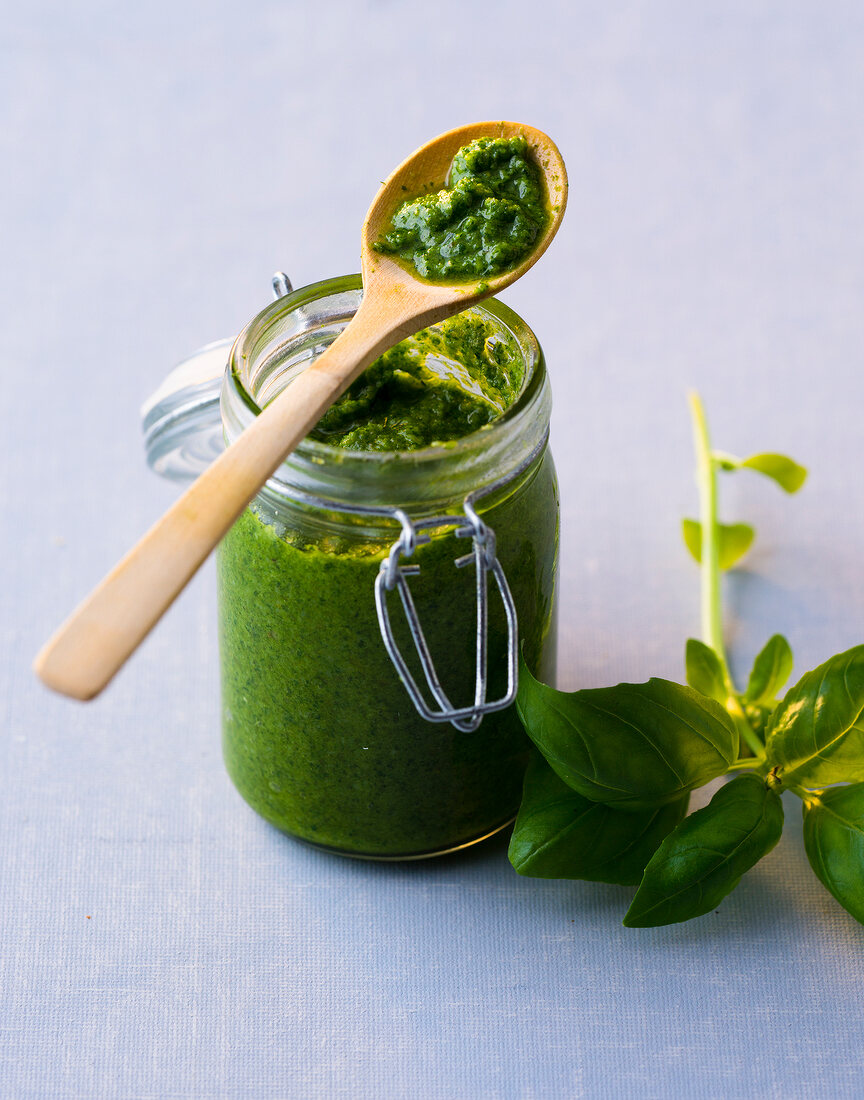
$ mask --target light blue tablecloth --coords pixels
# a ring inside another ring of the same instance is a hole
[[[517,878],[499,840],[458,858],[392,867],[338,860],[294,844],[259,821],[232,790],[219,760],[214,583],[208,566],[102,699],[83,707],[50,695],[34,682],[28,662],[51,628],[169,503],[175,491],[144,469],[137,408],[173,362],[206,341],[233,333],[268,300],[270,272],[284,267],[298,284],[357,269],[358,227],[379,179],[421,141],[448,127],[491,116],[526,120],[555,136],[570,166],[571,208],[554,249],[506,299],[532,323],[546,348],[557,401],[553,429],[564,506],[560,682],[564,688],[682,673],[684,639],[698,630],[697,574],[679,543],[678,519],[696,507],[685,390],[702,391],[718,445],[733,452],[786,449],[812,468],[809,486],[793,500],[754,478],[724,481],[724,515],[757,523],[758,547],[728,585],[731,648],[739,675],[770,632],[787,633],[801,670],[864,638],[864,308],[863,12],[858,3],[763,2],[398,3],[48,3],[6,4],[0,31],[0,305],[4,351],[0,493],[5,582],[0,589],[0,839],[0,1096],[4,1098],[281,1098],[858,1097],[864,1092],[863,933],[809,873],[793,800],[783,842],[714,914],[686,926],[631,932],[620,926],[628,889]]]

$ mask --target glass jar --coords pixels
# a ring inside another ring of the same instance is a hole
[[[439,854],[473,844],[508,825],[518,807],[529,746],[513,705],[486,712],[506,698],[517,654],[505,603],[509,592],[519,624],[518,644],[528,665],[545,682],[554,682],[558,540],[557,484],[547,441],[551,399],[542,352],[526,324],[499,301],[473,308],[518,358],[524,374],[519,395],[501,419],[453,443],[402,453],[345,450],[307,439],[271,478],[221,543],[217,561],[224,755],[233,783],[252,808],[281,830],[323,848],[354,856],[397,859]],[[353,276],[318,283],[280,297],[251,321],[232,347],[221,387],[221,427],[229,445],[263,407],[336,338],[360,303],[360,279]],[[145,419],[151,465],[167,474],[194,473],[214,447],[213,385],[188,377],[182,396],[163,388]],[[462,718],[442,720],[450,701]],[[485,693],[474,690],[485,661]],[[225,345],[214,345],[205,354],[218,358]],[[480,568],[487,558],[492,579]]]

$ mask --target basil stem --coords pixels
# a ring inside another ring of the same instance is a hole
[[[718,460],[712,451],[707,422],[700,397],[695,391],[689,394],[697,462],[697,478],[700,501],[701,546],[700,561],[701,591],[701,618],[703,641],[715,651],[720,663],[728,696],[726,707],[737,727],[741,738],[758,760],[763,756],[762,744],[747,720],[730,673],[724,644],[722,622],[717,477]]]
[[[701,542],[701,616],[703,640],[716,652],[723,668],[728,687],[732,689],[722,631],[718,529],[717,472],[711,449],[709,433],[702,403],[697,393],[691,392],[689,397],[693,422],[695,452],[697,459],[697,478],[700,498]]]

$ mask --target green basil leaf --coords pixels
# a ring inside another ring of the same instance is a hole
[[[778,768],[783,783],[815,787],[827,786],[835,783],[864,780],[864,645],[859,645],[830,659],[805,675],[789,691],[773,713],[767,729],[766,756],[769,766]]]
[[[749,703],[767,703],[775,699],[791,674],[794,662],[792,652],[788,642],[781,634],[774,634],[755,659],[744,698]]]
[[[725,772],[738,752],[738,732],[731,718],[719,704],[690,688],[661,679],[567,693],[558,691],[536,681],[522,660],[517,701],[518,712],[530,738],[564,782],[590,800],[610,803],[627,810],[646,810],[678,799],[686,792]]]
[[[729,694],[727,687],[722,664],[715,650],[701,641],[693,638],[687,640],[685,654],[686,682],[697,691],[725,705]]]
[[[776,845],[783,828],[783,812],[781,799],[755,774],[747,772],[721,787],[707,806],[686,818],[663,842],[648,864],[642,882],[624,919],[624,925],[631,927],[651,927],[679,922],[706,914],[734,889],[742,876]]]
[[[787,456],[775,453],[761,453],[749,457],[741,461],[740,468],[748,468],[760,473],[772,479],[783,489],[788,493],[795,493],[801,488],[807,478],[807,470]]]
[[[732,471],[744,468],[751,469],[772,479],[786,491],[790,493],[797,492],[805,482],[808,470],[787,456],[776,453],[761,453],[743,459],[721,452],[714,452],[712,456],[718,467],[724,471]]]
[[[605,804],[587,800],[563,782],[538,753],[533,758],[526,773],[522,802],[511,839],[508,854],[514,869],[521,875],[544,878],[569,878],[629,885],[638,884],[647,863],[661,842],[685,815],[689,799],[688,793],[676,801],[646,811],[626,813]]]
[[[864,925],[864,782],[825,790],[804,803],[804,842],[809,861],[816,875],[833,896],[856,920]]]
[[[753,527],[745,523],[730,524],[718,524],[718,555],[719,565],[722,570],[730,570],[746,553],[752,544],[755,534]],[[702,524],[694,519],[683,519],[682,524],[682,533],[686,546],[695,560],[701,563]]]

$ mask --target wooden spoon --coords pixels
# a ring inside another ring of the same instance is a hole
[[[148,634],[261,487],[350,383],[373,361],[400,340],[503,289],[524,274],[545,251],[561,223],[568,195],[565,166],[555,144],[542,132],[515,122],[486,122],[451,130],[421,147],[383,183],[363,225],[361,253],[364,294],[357,314],[324,354],[272,401],[225,452],[207,469],[73,613],[39,653],[33,667],[46,686],[76,699],[89,700],[101,691]],[[466,143],[480,137],[507,137],[523,134],[545,178],[550,204],[549,224],[528,257],[512,271],[480,281],[440,284],[423,281],[391,257],[374,251],[371,245],[385,234],[395,209],[403,199],[429,191],[431,181],[442,187],[455,153]]]

